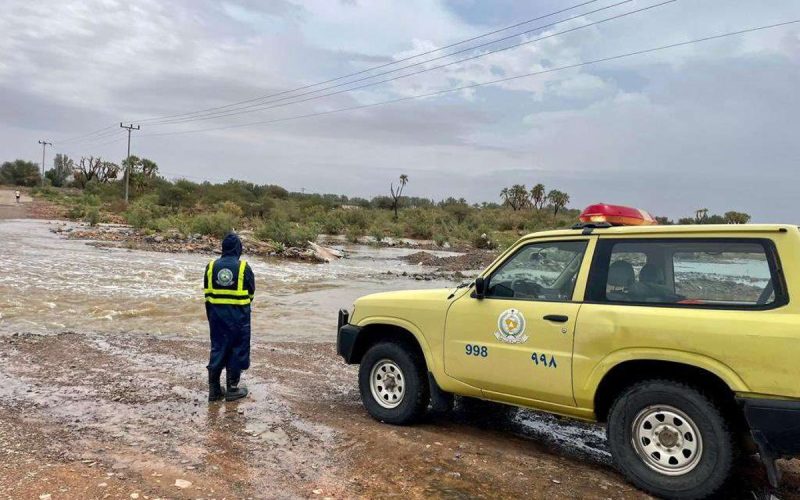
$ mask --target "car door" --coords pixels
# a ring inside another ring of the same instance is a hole
[[[473,292],[460,298],[449,308],[445,330],[445,371],[450,376],[485,391],[487,397],[503,399],[503,395],[524,399],[545,401],[562,405],[574,405],[572,390],[572,356],[574,328],[580,306],[576,289],[585,283],[584,269],[588,266],[587,249],[590,238],[571,238],[555,240],[530,242],[521,245],[486,277],[485,298],[477,298]]]

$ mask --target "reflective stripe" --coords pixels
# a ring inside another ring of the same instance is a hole
[[[216,260],[212,260],[208,265],[207,276],[207,286],[204,290],[205,296],[205,301],[212,304],[233,305],[249,305],[253,297],[248,290],[244,289],[244,275],[247,264],[245,260],[240,261],[238,272],[238,281],[236,290],[215,288],[213,278],[213,268]]]
[[[210,297],[206,297],[205,301],[208,303],[218,305],[250,305],[251,301],[250,298],[240,299],[218,298]]]

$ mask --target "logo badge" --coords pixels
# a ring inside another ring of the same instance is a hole
[[[233,284],[233,274],[231,270],[226,268],[223,268],[218,272],[217,277],[217,282],[222,286],[229,286]]]
[[[526,322],[524,317],[521,312],[515,309],[508,309],[499,315],[497,325],[498,329],[495,333],[495,337],[502,342],[517,344],[526,342],[529,338],[525,334]]]

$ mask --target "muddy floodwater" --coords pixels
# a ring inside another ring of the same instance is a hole
[[[347,258],[327,265],[250,258],[259,287],[253,311],[253,364],[243,377],[252,395],[234,403],[207,403],[206,371],[208,343],[202,295],[202,272],[211,255],[171,254],[94,247],[90,242],[65,239],[50,232],[55,223],[27,220],[0,220],[0,498],[66,499],[245,498],[648,498],[629,484],[613,469],[601,426],[575,422],[532,411],[486,406],[477,412],[460,401],[453,412],[432,413],[416,426],[396,427],[375,422],[363,411],[357,387],[357,367],[345,365],[335,353],[336,310],[364,294],[386,290],[453,286],[452,282],[411,280],[396,274],[425,271],[398,258],[414,250],[347,246]],[[744,459],[724,498],[764,498],[766,478],[755,459]],[[783,462],[784,482],[779,498],[800,498],[800,469],[797,462]]]
[[[203,268],[213,256],[148,252],[114,248],[96,248],[83,241],[66,239],[49,232],[55,225],[46,221],[15,220],[0,222],[0,334],[17,332],[23,326],[27,332],[43,333],[67,330],[117,332],[144,332],[161,335],[206,336],[207,332],[202,289]],[[253,306],[252,328],[254,336],[265,340],[334,341],[337,313],[340,307],[349,308],[355,298],[369,293],[397,289],[448,287],[458,283],[446,281],[417,281],[391,275],[386,272],[420,271],[420,267],[405,263],[398,258],[416,250],[408,249],[347,246],[347,257],[326,265],[245,257],[256,274],[257,296]],[[439,255],[455,255],[448,252],[433,252]]]

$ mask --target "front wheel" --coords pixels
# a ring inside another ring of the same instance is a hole
[[[363,404],[372,417],[380,421],[400,425],[412,423],[420,418],[428,407],[430,396],[424,359],[416,352],[404,344],[393,342],[383,342],[375,345],[366,352],[361,361],[359,372],[359,386]]]
[[[714,402],[696,389],[677,382],[662,380],[640,382],[625,390],[611,406],[608,421],[608,439],[614,461],[619,469],[637,486],[660,497],[687,499],[707,498],[719,490],[729,477],[734,455],[732,435],[725,419]]]

